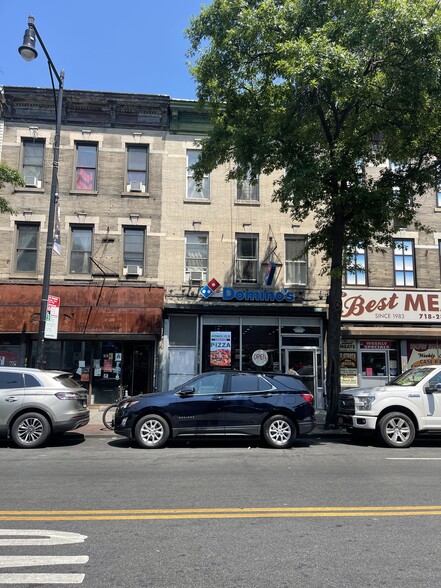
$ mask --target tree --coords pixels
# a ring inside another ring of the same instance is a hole
[[[314,253],[322,252],[330,279],[327,343],[327,366],[326,379],[328,399],[327,426],[335,425],[337,415],[337,396],[340,389],[339,349],[341,332],[342,279],[350,254],[357,246],[370,247],[392,243],[396,224],[423,229],[417,221],[418,199],[436,180],[436,159],[439,152],[441,123],[440,86],[441,58],[440,11],[437,0],[213,0],[190,24],[187,33],[190,43],[190,69],[197,83],[197,96],[212,115],[212,130],[201,141],[201,157],[193,169],[196,180],[227,160],[236,162],[227,179],[284,170],[276,184],[273,198],[299,222],[313,213],[316,227],[307,240],[307,248]],[[377,166],[388,161],[405,163],[392,169],[383,166],[379,174],[368,173],[367,164]]]
[[[11,184],[15,186],[23,186],[24,184],[23,178],[21,176],[17,171],[6,164],[0,162],[0,189],[4,187],[5,184]],[[8,212],[12,214],[15,212],[8,202],[4,197],[0,196],[0,213]]]

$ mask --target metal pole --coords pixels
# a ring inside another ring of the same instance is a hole
[[[43,279],[39,326],[37,344],[37,355],[36,366],[42,370],[45,366],[46,360],[44,348],[46,319],[48,302],[54,236],[55,216],[58,200],[58,169],[60,138],[63,96],[64,77],[64,73],[62,70],[59,77],[59,85],[57,106],[55,136],[53,148],[53,162],[50,201],[47,228],[47,236]]]

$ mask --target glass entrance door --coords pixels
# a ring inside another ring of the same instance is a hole
[[[314,394],[314,398],[317,399],[318,378],[317,367],[317,348],[303,348],[285,348],[285,362],[286,370],[292,369],[296,371],[305,385],[312,394]]]

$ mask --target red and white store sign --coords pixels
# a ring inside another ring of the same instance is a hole
[[[342,295],[342,320],[347,321],[398,322],[414,322],[441,323],[441,293],[430,291],[363,290],[348,290],[344,289]]]

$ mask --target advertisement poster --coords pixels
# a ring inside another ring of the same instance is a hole
[[[60,298],[55,296],[49,295],[47,304],[46,319],[44,337],[48,339],[57,339],[58,331],[58,324],[60,304]]]
[[[357,365],[356,344],[356,340],[342,340],[340,344],[340,381],[342,387],[356,387],[358,384]]]
[[[435,342],[413,341],[408,341],[408,363],[407,368],[418,367],[428,365],[436,364],[440,362],[440,350]]]
[[[113,361],[110,359],[104,359],[104,366],[103,370],[105,373],[109,373],[113,371]]]
[[[210,366],[227,367],[231,367],[231,332],[228,331],[224,332],[215,331],[210,333]]]

